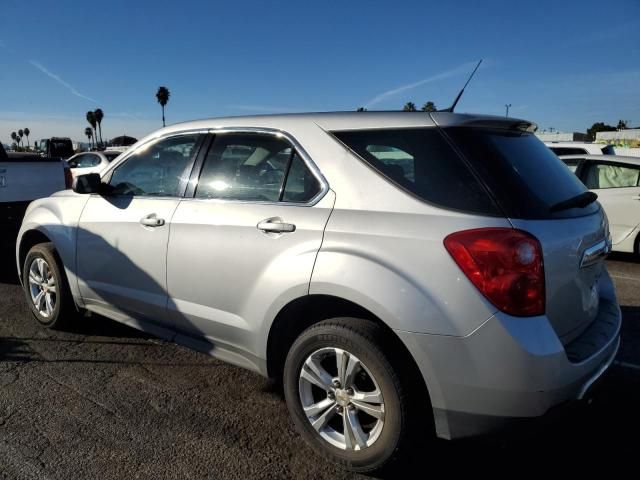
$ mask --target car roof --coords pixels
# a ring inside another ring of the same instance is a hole
[[[563,159],[576,159],[580,160],[582,159],[589,160],[606,161],[623,163],[627,163],[636,165],[640,165],[640,157],[625,156],[611,155],[598,155],[576,154],[570,155],[560,155],[559,158]]]
[[[213,118],[180,123],[172,125],[155,132],[151,136],[158,136],[173,132],[188,130],[239,127],[257,128],[296,129],[306,126],[312,127],[317,126],[325,130],[345,130],[354,129],[420,127],[440,125],[441,126],[468,125],[489,125],[505,127],[518,125],[530,129],[536,128],[534,124],[525,120],[495,116],[451,113],[447,112],[408,112],[396,111],[354,112],[343,112],[294,113],[288,114],[242,116]]]

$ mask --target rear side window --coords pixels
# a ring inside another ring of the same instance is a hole
[[[571,147],[548,147],[557,155],[580,155],[589,153],[583,148]]]
[[[553,152],[532,134],[517,131],[485,129],[464,127],[452,127],[445,130],[489,187],[505,213],[511,218],[536,219],[566,218],[586,215],[599,210],[595,201],[586,207],[550,212],[553,206],[587,191],[582,183]]]
[[[589,165],[584,174],[585,183],[588,189],[594,189],[621,188],[630,187],[635,187],[639,185],[640,171],[640,167],[628,165],[594,162]]]
[[[465,163],[436,128],[419,128],[415,129],[394,129],[343,131],[332,132],[338,139],[376,170],[401,188],[428,202],[445,208],[489,215],[500,215],[499,209],[492,200],[487,191]]]

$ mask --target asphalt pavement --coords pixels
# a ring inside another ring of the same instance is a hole
[[[288,416],[281,388],[260,376],[97,316],[87,317],[71,332],[53,332],[38,327],[30,316],[9,255],[0,256],[0,479],[42,479],[281,478],[343,479],[367,477],[348,474],[319,457],[299,438]],[[553,469],[560,465],[571,468],[624,467],[637,468],[640,391],[640,264],[629,257],[615,255],[608,263],[623,309],[623,344],[613,367],[592,392],[591,398],[558,416],[520,432],[487,439],[451,442],[435,441],[407,463],[401,471],[386,472],[385,477],[425,478],[431,472],[445,469],[449,473],[513,473],[511,465],[518,463],[519,473]]]

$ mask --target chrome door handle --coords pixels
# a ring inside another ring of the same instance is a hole
[[[151,214],[144,217],[140,220],[140,223],[145,226],[152,227],[157,227],[162,226],[165,224],[165,220],[156,216],[156,214]]]
[[[282,219],[276,217],[272,218],[266,219],[257,224],[257,228],[263,232],[274,233],[290,233],[295,231],[296,227],[294,224],[282,222]]]

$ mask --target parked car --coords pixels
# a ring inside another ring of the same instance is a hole
[[[609,248],[607,220],[594,195],[531,133],[536,126],[523,120],[449,113],[364,112],[241,117],[190,122],[167,127],[140,141],[101,173],[77,177],[74,190],[32,203],[22,225],[15,258],[34,319],[46,327],[63,327],[77,309],[94,312],[282,381],[292,419],[306,441],[325,456],[356,472],[381,468],[406,450],[416,437],[458,438],[488,432],[517,419],[542,416],[553,407],[582,397],[613,361],[618,348],[621,314],[604,260]]]
[[[65,168],[65,164],[58,158],[47,158],[31,153],[18,153],[12,152],[7,154],[0,143],[0,243],[12,245],[15,240],[28,204],[33,200],[46,197],[55,192],[71,187],[71,176],[69,170]]]
[[[67,159],[74,155],[73,144],[70,138],[64,137],[52,137],[50,138],[39,140],[38,149],[42,156],[56,158]]]
[[[598,199],[608,216],[614,251],[633,253],[640,255],[640,158],[609,155],[572,155],[560,157],[563,162],[577,175],[587,187],[598,195]]]
[[[593,155],[611,155],[615,154],[614,147],[610,145],[600,144],[588,142],[562,142],[548,141],[543,143],[550,148],[557,156],[565,155],[586,154]]]
[[[122,153],[122,152],[106,150],[105,151],[85,152],[76,154],[67,161],[68,164],[71,169],[71,172],[74,178],[80,175],[91,173],[99,173],[103,170],[116,158]]]

